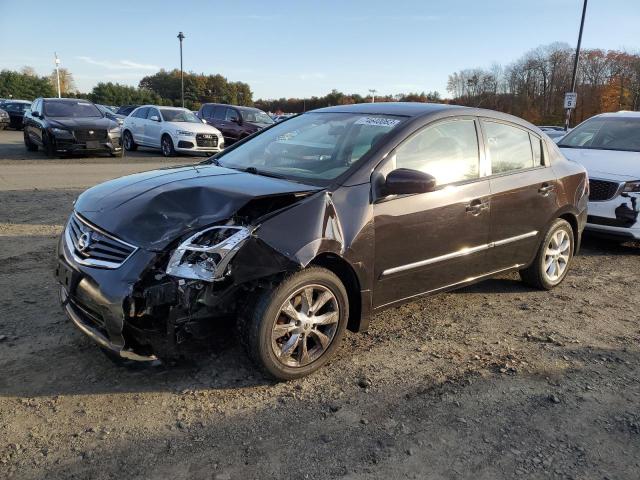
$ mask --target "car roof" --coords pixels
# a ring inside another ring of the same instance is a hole
[[[23,100],[7,100],[2,103],[8,104],[11,103],[18,103],[29,104],[33,103],[31,101]]]
[[[202,106],[206,105],[217,106],[231,107],[234,108],[241,110],[250,111],[258,111],[262,112],[263,111],[259,109],[254,107],[242,106],[228,104],[216,103],[206,102],[208,103],[203,103]]]
[[[508,114],[492,110],[456,105],[433,103],[407,102],[381,102],[377,103],[365,103],[327,107],[310,111],[311,112],[323,112],[350,113],[374,115],[393,115],[404,116],[413,118],[442,117],[464,115],[492,118],[498,120],[502,120],[523,126],[531,130],[540,131],[538,127],[518,117]]]
[[[640,118],[640,112],[636,111],[620,111],[616,112],[609,112],[596,115],[596,117],[601,118]]]

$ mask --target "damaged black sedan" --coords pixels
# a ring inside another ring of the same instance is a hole
[[[137,360],[167,359],[181,355],[184,346],[207,337],[211,325],[231,317],[237,323],[240,340],[260,368],[278,379],[291,379],[311,373],[330,359],[346,330],[365,331],[373,313],[423,295],[457,288],[503,272],[518,271],[527,283],[548,290],[564,280],[585,224],[588,189],[584,168],[563,158],[553,143],[534,126],[514,117],[485,110],[443,105],[390,103],[332,107],[300,115],[264,130],[200,164],[141,173],[103,183],[82,193],[59,241],[57,270],[62,304],[72,322],[111,355]]]

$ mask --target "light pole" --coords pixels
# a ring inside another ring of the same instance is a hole
[[[183,32],[179,32],[178,36],[176,37],[179,39],[180,45],[180,62],[181,84],[181,100],[182,106],[184,109],[184,85],[183,64],[182,43],[185,36]]]
[[[579,59],[583,30],[587,5],[588,0],[584,0],[581,20],[578,39],[574,62],[571,85],[571,92],[575,93],[576,88],[577,76],[577,71]],[[569,127],[572,108],[566,108],[565,131],[567,131]]]
[[[60,60],[58,57],[56,52],[54,52],[54,56],[55,60],[54,59],[55,64],[57,83],[57,88],[58,98],[61,98],[60,78],[59,71]]]
[[[371,92],[372,98],[371,103],[375,103],[375,93],[377,93],[377,90],[375,89],[369,89],[370,94]]]

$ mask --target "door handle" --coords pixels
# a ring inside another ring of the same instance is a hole
[[[538,193],[539,193],[544,196],[548,196],[551,192],[555,190],[555,186],[556,185],[545,183],[538,189]]]

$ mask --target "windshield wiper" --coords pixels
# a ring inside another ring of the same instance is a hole
[[[272,173],[259,170],[255,167],[247,167],[243,169],[238,169],[241,171],[252,174],[257,175],[269,177],[274,178],[283,179],[286,177]]]

